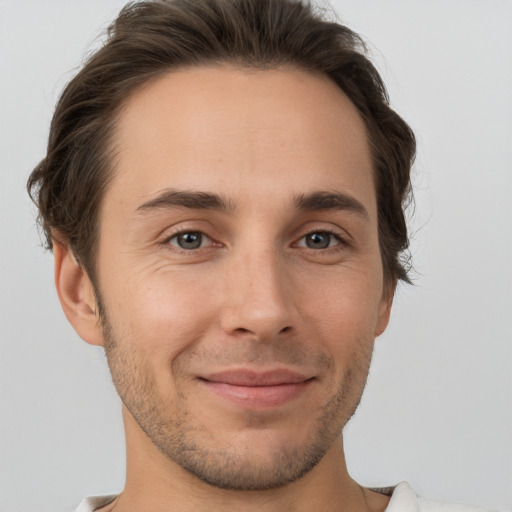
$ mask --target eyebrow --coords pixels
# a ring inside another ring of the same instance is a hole
[[[218,194],[200,191],[185,191],[173,189],[166,189],[152,199],[137,207],[136,212],[143,212],[180,207],[199,210],[214,210],[224,212],[229,212],[235,209],[233,204],[227,199]],[[353,197],[343,193],[327,191],[317,191],[296,196],[293,201],[296,209],[302,211],[343,210],[355,213],[365,219],[369,220],[369,215],[365,207]]]
[[[369,221],[369,214],[365,207],[357,200],[353,197],[349,195],[337,192],[323,191],[317,191],[307,194],[302,194],[294,199],[295,205],[298,210],[312,211],[331,210],[345,210],[356,214]]]
[[[233,208],[230,201],[217,194],[198,191],[184,191],[172,189],[166,189],[154,198],[144,203],[137,208],[137,212],[141,212],[178,207],[193,209],[206,210],[231,211]]]

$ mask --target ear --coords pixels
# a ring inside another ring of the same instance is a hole
[[[396,286],[396,279],[391,283],[385,284],[382,294],[381,300],[379,305],[378,318],[375,333],[376,337],[380,336],[385,330],[389,322],[390,315]]]
[[[70,247],[65,243],[54,238],[53,243],[55,283],[61,306],[68,320],[82,339],[93,345],[103,345],[103,338],[93,286],[86,272],[78,263]]]

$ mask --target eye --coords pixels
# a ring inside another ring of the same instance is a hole
[[[186,232],[182,232],[175,235],[168,240],[169,244],[173,245],[185,250],[195,250],[203,247],[212,242],[206,235],[201,232],[197,231],[188,231]]]
[[[341,243],[341,239],[333,233],[325,231],[318,231],[309,233],[300,239],[296,246],[302,247],[306,247],[312,249],[326,249],[337,246]]]

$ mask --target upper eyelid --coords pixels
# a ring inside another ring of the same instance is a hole
[[[200,233],[207,237],[211,239],[215,239],[215,236],[209,234],[214,228],[210,225],[205,229],[204,221],[200,221],[202,225],[200,226],[189,226],[185,224],[193,223],[195,224],[199,221],[195,220],[179,222],[176,226],[169,226],[162,230],[160,232],[157,238],[160,242],[164,242],[169,240],[183,233],[190,233],[195,232]]]
[[[326,229],[320,230],[322,229],[315,229],[317,230],[313,230],[309,231],[298,238],[294,244],[296,244],[300,241],[302,240],[309,235],[317,233],[324,233],[328,234],[332,236],[338,241],[340,245],[349,245],[349,242],[343,236],[336,232],[331,230]],[[309,248],[307,249],[314,250],[320,250],[320,249],[315,249]],[[327,248],[323,249],[321,249],[322,250],[326,250]]]
[[[348,244],[350,239],[352,238],[350,234],[345,230],[340,228],[331,228],[327,227],[325,228],[319,227],[309,229],[298,238],[296,239],[299,240],[304,237],[314,233],[327,233],[332,235],[341,241]]]
[[[302,237],[306,236],[310,234],[319,233],[325,233],[333,235],[337,237],[342,237],[342,234],[337,231],[337,230],[326,228],[316,228],[318,229],[313,229],[309,230],[300,237]]]
[[[180,235],[187,233],[199,233],[204,237],[211,243],[216,243],[216,242],[213,237],[205,233],[204,231],[196,229],[197,230],[191,229],[185,229],[183,230],[179,230],[172,234],[165,237],[161,242],[165,244],[168,243],[172,240]]]
[[[189,233],[199,233],[204,236],[208,238],[212,238],[202,230],[196,229],[182,229],[167,235],[166,235],[165,239],[171,239],[176,237],[182,234]]]

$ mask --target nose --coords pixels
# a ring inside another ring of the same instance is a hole
[[[295,300],[292,278],[284,262],[273,249],[257,251],[250,250],[233,258],[227,271],[224,302],[221,314],[221,326],[224,332],[232,336],[244,337],[248,336],[259,341],[271,341],[284,334],[292,332],[296,326],[298,315]]]

